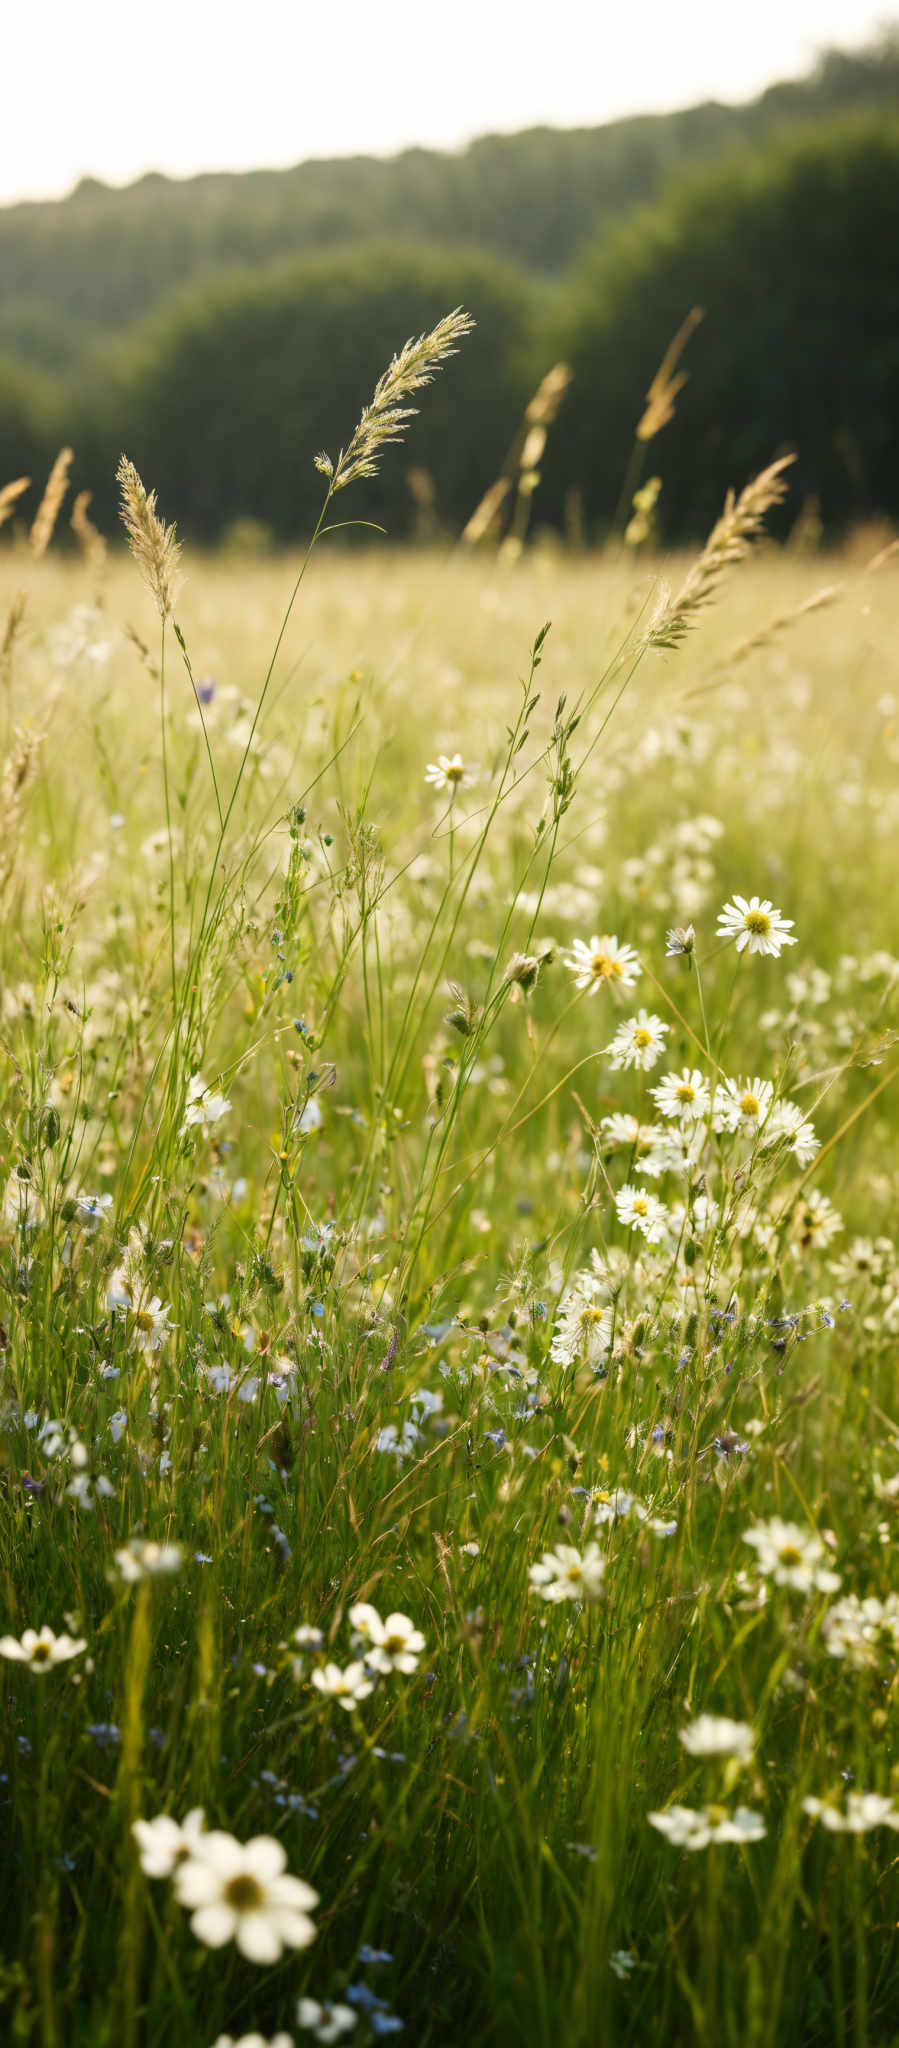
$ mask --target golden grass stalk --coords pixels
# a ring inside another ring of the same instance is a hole
[[[504,476],[496,480],[488,489],[463,530],[462,539],[471,544],[475,544],[485,538],[495,525],[502,506],[511,488],[511,480]]]
[[[47,704],[43,726],[36,731],[18,727],[13,729],[11,748],[0,775],[0,814],[3,820],[3,831],[0,846],[0,897],[4,894],[15,871],[21,836],[22,817],[25,795],[38,770],[42,748],[55,702],[55,694]]]
[[[85,490],[76,496],[69,523],[77,538],[87,565],[98,576],[105,564],[107,550],[105,540],[88,515],[88,507],[92,500],[92,494]]]
[[[341,451],[335,465],[325,453],[316,457],[316,467],[330,479],[331,495],[358,478],[376,474],[382,447],[401,438],[417,409],[403,402],[414,392],[430,382],[438,366],[456,350],[456,344],[473,329],[474,321],[459,307],[442,319],[430,333],[407,341],[380,378],[370,402],[365,408],[347,449]]]
[[[155,490],[148,494],[133,463],[123,454],[119,462],[116,474],[121,493],[120,516],[125,527],[131,552],[153,595],[163,622],[172,615],[175,599],[181,581],[179,570],[181,551],[174,525],[166,526],[157,514]]]
[[[52,468],[30,532],[30,546],[35,559],[41,559],[45,553],[52,537],[61,505],[68,487],[69,471],[73,458],[72,448],[63,447],[57,457]]]
[[[716,666],[715,674],[708,680],[680,693],[682,700],[691,699],[720,688],[733,669],[755,653],[773,644],[788,630],[811,614],[834,603],[842,594],[843,586],[838,584],[824,587],[791,610],[778,614],[747,638],[737,644]]]
[[[9,685],[16,642],[22,633],[27,600],[25,591],[20,591],[13,598],[7,617],[0,646],[0,682],[5,688]]]
[[[899,538],[895,538],[877,551],[865,565],[865,573],[872,573],[876,572],[899,553]]]
[[[13,508],[18,499],[30,485],[32,479],[23,476],[0,488],[0,527],[12,516]]]
[[[527,424],[546,428],[553,423],[572,378],[572,371],[567,363],[561,362],[553,366],[544,376],[526,410],[525,417]]]
[[[783,474],[796,458],[793,454],[778,459],[747,485],[737,499],[732,490],[728,493],[723,514],[712,530],[701,554],[677,595],[664,594],[642,642],[645,647],[676,648],[715,594],[721,577],[726,570],[744,557],[761,531],[765,515],[770,508],[783,500],[788,489]]]
[[[674,414],[674,401],[688,379],[688,372],[676,372],[676,366],[690,337],[704,316],[704,308],[694,307],[683,322],[672,340],[648,389],[646,409],[636,429],[637,441],[648,442],[670,421]]]

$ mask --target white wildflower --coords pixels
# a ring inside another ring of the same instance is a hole
[[[177,1901],[191,1912],[192,1931],[203,1944],[217,1949],[232,1939],[247,1959],[264,1965],[277,1962],[284,1948],[304,1948],[315,1939],[316,1929],[310,1915],[319,1902],[319,1895],[307,1883],[286,1873],[287,1855],[281,1843],[271,1837],[257,1836],[244,1845],[227,1833],[217,1830],[200,1834],[193,1843],[189,1857],[178,1864],[174,1874]]]
[[[666,1810],[648,1814],[649,1823],[666,1837],[673,1846],[699,1851],[713,1843],[729,1843],[744,1844],[762,1839],[767,1831],[762,1816],[740,1805],[731,1815],[721,1807],[713,1806],[698,1810],[678,1805],[673,1805]]]
[[[87,1647],[86,1639],[75,1639],[64,1633],[58,1636],[48,1627],[43,1625],[37,1630],[26,1627],[20,1640],[8,1635],[0,1638],[0,1655],[11,1661],[24,1663],[36,1674],[43,1674],[52,1667],[82,1653]]]
[[[809,1817],[819,1820],[830,1832],[862,1834],[881,1825],[899,1831],[899,1814],[890,1797],[872,1792],[851,1792],[847,1794],[844,1812],[833,1804],[812,1796],[805,1797],[802,1802],[803,1810]]]
[[[763,1575],[773,1577],[775,1583],[802,1592],[817,1590],[831,1592],[839,1590],[840,1576],[820,1562],[826,1555],[824,1542],[815,1533],[775,1516],[766,1522],[757,1523],[744,1533],[744,1540],[756,1548],[758,1569]]]
[[[650,1090],[659,1113],[667,1119],[676,1120],[689,1124],[708,1117],[710,1107],[710,1093],[708,1084],[699,1071],[684,1068],[680,1074],[670,1072]]]
[[[725,940],[734,939],[739,953],[748,948],[750,953],[769,954],[777,958],[784,946],[797,943],[791,932],[793,919],[784,919],[780,911],[775,909],[769,900],[761,901],[757,895],[748,900],[736,894],[732,901],[725,906],[718,919],[718,936]]]
[[[587,945],[582,939],[574,939],[567,963],[574,975],[575,985],[578,989],[596,991],[607,983],[622,989],[634,987],[641,972],[640,961],[634,949],[626,944],[620,944],[616,936],[593,936]]]
[[[353,1649],[363,1648],[365,1664],[384,1676],[395,1670],[405,1674],[413,1673],[426,1646],[424,1636],[409,1618],[398,1612],[391,1613],[383,1621],[376,1609],[368,1603],[356,1603],[349,1611],[349,1620],[353,1633]]]
[[[459,789],[472,785],[478,778],[478,768],[472,764],[466,764],[458,752],[451,757],[442,754],[438,756],[436,763],[428,763],[424,780],[438,792],[449,790],[452,798]]]
[[[330,2044],[338,2040],[353,2029],[357,2023],[358,2014],[351,2007],[341,2003],[328,2002],[322,2003],[307,1996],[298,2001],[296,2012],[297,2023],[302,2028],[313,2033],[315,2039],[321,2043]]]
[[[613,1068],[650,1071],[664,1052],[664,1042],[670,1027],[656,1015],[641,1008],[637,1016],[622,1023],[605,1052]]]
[[[323,1696],[336,1700],[344,1710],[351,1711],[374,1691],[374,1683],[363,1661],[353,1661],[343,1669],[334,1663],[328,1663],[312,1672],[312,1683]]]
[[[690,1755],[698,1757],[732,1757],[747,1763],[753,1755],[756,1738],[753,1730],[749,1724],[722,1716],[702,1714],[680,1731],[680,1742]]]
[[[602,1579],[606,1568],[606,1561],[597,1543],[590,1541],[582,1555],[574,1546],[557,1545],[554,1550],[545,1552],[540,1561],[531,1565],[529,1571],[531,1586],[543,1599],[555,1604],[569,1600],[595,1602],[600,1596]]]
[[[133,1823],[132,1830],[138,1845],[141,1868],[147,1876],[156,1879],[170,1878],[179,1863],[191,1854],[196,1843],[203,1831],[204,1819],[202,1807],[191,1810],[180,1825],[168,1815],[162,1814],[149,1821],[139,1819]]]
[[[173,1575],[179,1570],[183,1561],[183,1551],[178,1544],[164,1544],[139,1538],[131,1538],[127,1545],[115,1551],[114,1556],[120,1577],[126,1584],[133,1585],[151,1577]]]

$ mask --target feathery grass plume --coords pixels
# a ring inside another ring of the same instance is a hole
[[[0,646],[0,682],[4,687],[8,687],[11,677],[15,645],[22,632],[27,601],[27,594],[20,590],[13,598],[8,614]]]
[[[674,401],[688,380],[688,373],[684,371],[676,372],[676,366],[691,335],[704,317],[704,308],[694,307],[683,322],[672,340],[652,381],[646,395],[646,408],[636,429],[637,440],[643,442],[650,441],[674,416]]]
[[[843,586],[838,584],[824,587],[793,609],[777,615],[747,638],[740,642],[715,664],[710,678],[679,693],[678,701],[685,701],[711,692],[719,688],[735,667],[757,652],[775,643],[781,634],[803,620],[809,615],[832,604],[842,595]]]
[[[115,475],[121,491],[120,516],[127,532],[131,552],[153,595],[162,621],[171,616],[180,582],[179,567],[181,552],[174,524],[167,527],[157,515],[155,490],[148,494],[133,463],[123,453]]]
[[[732,491],[728,492],[724,512],[712,530],[702,552],[677,595],[665,592],[642,642],[643,647],[676,649],[715,594],[722,574],[746,555],[753,540],[759,535],[766,512],[784,499],[788,487],[784,479],[784,472],[796,458],[791,454],[780,458],[747,485],[737,499]]]
[[[12,516],[14,504],[31,483],[31,478],[23,476],[0,488],[0,527]]]
[[[572,380],[572,369],[564,362],[558,362],[546,373],[526,409],[525,418],[528,425],[547,427],[554,422],[563,398]]]
[[[88,507],[92,500],[92,493],[85,490],[76,496],[69,523],[77,538],[87,565],[98,575],[104,567],[107,550],[105,540],[88,515]]]
[[[315,466],[330,479],[330,495],[358,478],[376,474],[381,447],[402,438],[406,425],[418,410],[402,403],[411,393],[429,383],[440,364],[456,350],[456,343],[471,331],[475,322],[459,307],[442,319],[430,333],[408,340],[379,379],[371,401],[365,408],[350,442],[334,464],[326,454],[318,455]]]
[[[548,428],[553,422],[573,376],[568,364],[560,361],[546,373],[528,405],[499,477],[489,488],[464,528],[461,539],[472,546],[487,538],[498,538],[501,510],[515,483],[516,497],[509,531],[503,549],[507,559],[516,559],[522,550],[530,514],[530,502],[540,480],[538,465],[544,453]]]
[[[50,473],[41,503],[36,514],[29,537],[34,559],[41,559],[45,553],[52,537],[59,511],[68,486],[68,474],[73,458],[73,450],[68,447],[63,447],[57,457]]]
[[[0,818],[2,822],[2,838],[0,842],[0,898],[4,894],[15,870],[21,835],[22,813],[25,795],[38,770],[41,753],[55,702],[55,692],[46,704],[44,722],[38,730],[15,727],[11,735],[12,745],[0,775]]]

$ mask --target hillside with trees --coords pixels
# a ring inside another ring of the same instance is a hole
[[[398,536],[420,528],[424,488],[429,532],[458,533],[502,465],[532,392],[553,361],[568,361],[574,377],[542,462],[533,520],[561,526],[576,502],[580,531],[602,539],[645,476],[661,477],[656,529],[663,539],[690,538],[708,528],[727,489],[787,447],[799,450],[793,503],[814,499],[830,534],[871,515],[899,515],[899,36],[864,53],[826,56],[808,80],[773,87],[748,107],[708,106],[586,130],[484,138],[454,156],[415,150],[393,160],[303,164],[294,171],[174,182],[151,177],[120,193],[85,184],[67,201],[0,211],[0,479],[46,473],[61,442],[75,447],[74,484],[93,491],[95,515],[108,532],[115,524],[114,468],[125,446],[187,536],[213,544],[239,521],[255,520],[285,543],[308,532],[318,495],[313,453],[346,438],[392,350],[455,304],[466,303],[478,326],[408,437],[408,465],[386,466],[364,514]],[[683,360],[690,378],[657,442],[634,447],[634,430],[665,347],[695,305],[705,310]],[[24,498],[4,538],[28,515]]]

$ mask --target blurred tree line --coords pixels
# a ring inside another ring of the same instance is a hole
[[[321,496],[312,458],[321,446],[336,454],[394,349],[460,302],[475,315],[477,331],[427,395],[406,448],[358,498],[358,514],[400,534],[421,527],[458,532],[502,466],[532,392],[550,363],[564,358],[575,374],[541,463],[533,515],[540,524],[570,522],[599,537],[650,470],[662,478],[657,527],[667,540],[701,533],[716,515],[725,491],[788,446],[799,450],[793,503],[814,496],[831,531],[869,514],[899,515],[899,36],[862,53],[826,56],[811,79],[773,88],[749,107],[709,106],[582,131],[485,138],[455,157],[413,150],[387,164],[363,159],[179,184],[151,177],[121,193],[84,183],[69,200],[0,212],[0,482],[26,471],[40,483],[61,441],[75,446],[74,482],[94,492],[93,514],[108,531],[115,520],[113,469],[124,446],[187,536],[214,542],[238,521],[258,520],[279,541],[308,532]],[[695,305],[706,309],[683,358],[690,378],[658,440],[633,448],[646,393],[667,343]]]

